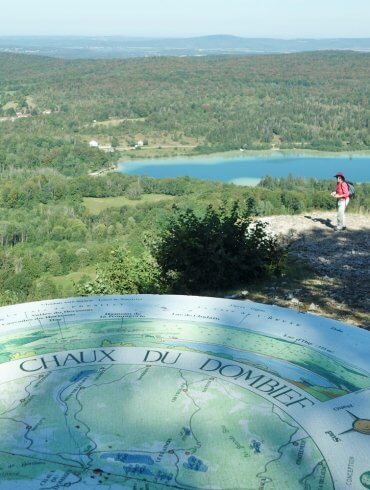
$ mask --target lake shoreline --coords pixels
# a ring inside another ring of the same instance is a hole
[[[313,157],[346,157],[350,158],[370,156],[370,150],[342,151],[326,151],[307,149],[271,149],[267,150],[234,150],[221,152],[203,153],[188,155],[190,154],[178,155],[171,155],[163,157],[148,157],[144,155],[133,158],[123,158],[118,161],[116,165],[117,166],[121,163],[132,162],[146,160],[149,162],[152,160],[182,159],[182,158],[191,160],[198,159],[210,159],[219,157],[234,158],[238,156],[247,158],[270,157],[286,156]]]
[[[179,160],[184,159],[192,161],[197,160],[209,160],[211,165],[213,159],[221,158],[225,158],[225,160],[239,158],[251,159],[266,158],[277,159],[287,157],[331,158],[363,158],[370,157],[370,150],[344,151],[320,151],[308,149],[271,149],[267,150],[236,150],[221,152],[207,153],[188,155],[178,155],[162,157],[149,157],[139,154],[134,158],[121,158],[115,163],[110,165],[109,168],[103,168],[89,173],[90,176],[101,176],[113,172],[119,172],[123,164],[146,161],[149,165],[159,160],[164,161],[168,160],[169,165],[174,160]]]

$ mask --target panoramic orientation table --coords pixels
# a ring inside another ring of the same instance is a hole
[[[370,332],[335,321],[278,307],[245,301],[186,296],[133,295],[129,296],[102,296],[43,301],[0,308],[0,489],[88,489],[96,487],[115,489],[292,489],[370,489]]]

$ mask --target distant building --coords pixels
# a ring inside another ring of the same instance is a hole
[[[142,147],[144,144],[143,140],[139,140],[136,145],[138,147]]]
[[[95,140],[91,140],[89,143],[90,148],[99,148],[99,145],[97,141]]]

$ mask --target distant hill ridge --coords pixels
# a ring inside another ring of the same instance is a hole
[[[246,38],[229,35],[210,35],[208,36],[181,38],[153,38],[109,36],[89,37],[63,36],[6,36],[0,37],[0,52],[11,52],[36,54],[61,58],[123,58],[153,56],[200,56],[216,54],[264,54],[330,50],[347,50],[363,52],[370,52],[370,38],[299,39]]]

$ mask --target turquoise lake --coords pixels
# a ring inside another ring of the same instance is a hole
[[[242,155],[232,157],[220,156],[187,158],[181,157],[166,159],[150,159],[118,162],[118,171],[122,173],[149,176],[157,178],[188,176],[194,178],[215,180],[225,182],[231,182],[241,185],[256,185],[262,177],[269,175],[275,177],[286,177],[290,174],[295,177],[325,179],[332,179],[337,171],[343,172],[347,179],[354,182],[370,182],[370,156],[351,156],[347,155],[329,156],[291,155],[277,153],[271,156],[246,156]]]

